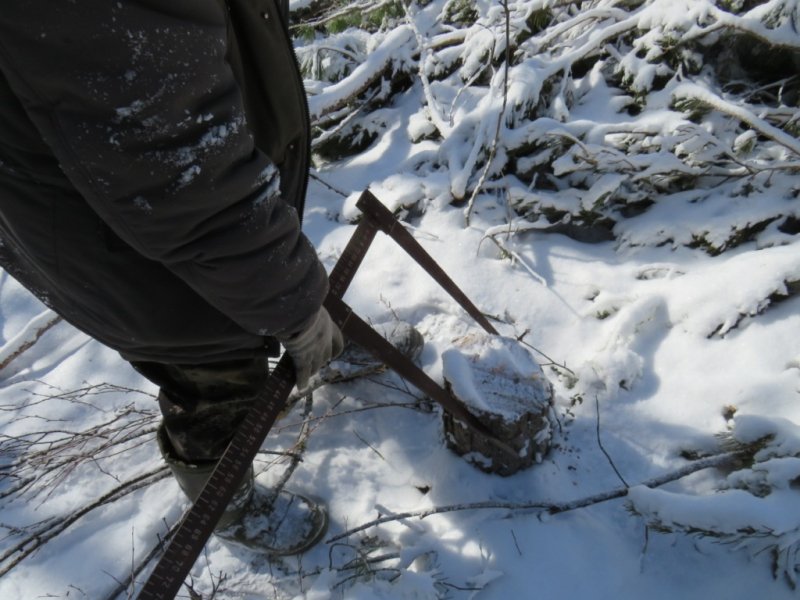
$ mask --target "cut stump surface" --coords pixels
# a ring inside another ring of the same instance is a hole
[[[500,451],[483,436],[445,411],[443,421],[445,437],[448,447],[485,472],[508,476],[541,461],[549,448],[552,432],[551,421],[552,387],[545,378],[541,368],[526,349],[516,339],[482,333],[472,333],[455,341],[453,347],[443,353],[443,370],[446,388],[498,438],[518,452],[515,458]]]

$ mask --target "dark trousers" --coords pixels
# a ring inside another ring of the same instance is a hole
[[[163,424],[175,455],[187,463],[198,464],[219,459],[260,391],[264,388],[269,373],[267,357],[250,359],[241,359],[198,365],[187,365],[137,361],[131,362],[134,368],[151,381],[160,387],[158,401],[163,417]]]

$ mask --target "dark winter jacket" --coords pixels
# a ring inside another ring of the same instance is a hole
[[[0,264],[69,321],[130,359],[193,363],[242,357],[263,351],[266,336],[296,332],[318,309],[327,290],[327,278],[311,244],[300,232],[298,213],[302,214],[307,181],[309,128],[303,88],[285,25],[274,0],[3,0],[0,26]]]

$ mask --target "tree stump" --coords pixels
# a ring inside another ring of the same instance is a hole
[[[508,476],[541,461],[549,448],[552,434],[552,387],[545,378],[541,368],[526,349],[515,339],[483,333],[472,333],[455,341],[454,346],[442,354],[445,387],[498,438],[515,450],[518,456],[510,457],[488,441],[484,437],[446,411],[442,414],[446,442],[448,447],[485,472]]]

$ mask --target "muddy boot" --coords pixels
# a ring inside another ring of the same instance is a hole
[[[226,542],[242,546],[259,553],[275,556],[300,554],[318,542],[327,530],[328,518],[324,507],[307,497],[284,489],[277,494],[255,481],[251,466],[216,526],[214,534]],[[158,432],[158,440],[162,454],[183,492],[194,502],[216,466],[215,460],[199,464],[189,464],[176,456],[165,430],[162,426]]]

